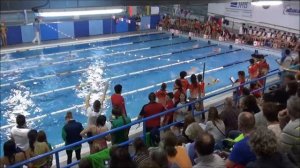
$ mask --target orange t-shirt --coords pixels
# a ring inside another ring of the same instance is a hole
[[[180,79],[181,81],[183,90],[186,91],[189,87],[190,84],[189,83],[187,79]]]
[[[159,90],[155,93],[155,94],[158,100],[158,103],[161,103],[164,107],[166,105],[166,101],[167,91]]]
[[[198,85],[191,84],[190,86],[189,84],[190,96],[192,98],[198,98],[198,96],[201,91],[201,87],[199,83],[196,84]]]
[[[258,77],[258,71],[259,73],[258,68],[258,67],[255,63],[254,65],[250,65],[248,68],[248,72],[250,76],[250,79],[253,79]]]
[[[169,157],[168,155],[168,160],[170,163],[174,163],[175,164],[179,166],[177,167],[184,168],[192,168],[192,164],[187,152],[184,147],[180,146],[176,146],[177,154],[173,157]]]
[[[111,97],[111,102],[113,107],[117,107],[121,108],[122,112],[122,114],[128,115],[126,113],[125,105],[125,102],[123,96],[122,96],[119,94],[113,94]]]

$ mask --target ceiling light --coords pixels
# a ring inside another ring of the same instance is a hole
[[[281,5],[282,3],[282,1],[254,1],[256,2],[251,2],[251,5],[258,6],[272,6]]]
[[[42,12],[38,13],[39,16],[44,17],[54,17],[71,16],[75,16],[92,15],[96,15],[111,14],[115,14],[123,12],[123,9],[107,9],[103,10],[94,10],[78,11],[65,11],[49,12]]]

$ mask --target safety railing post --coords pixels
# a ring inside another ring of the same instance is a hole
[[[56,163],[56,167],[59,168],[60,168],[59,154],[57,151],[55,154]]]

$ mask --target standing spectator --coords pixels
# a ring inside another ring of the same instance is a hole
[[[174,88],[174,92],[173,90],[174,96],[174,102],[176,105],[179,101],[180,96],[182,93],[185,94],[185,90],[184,92],[183,87],[180,79],[176,79],[175,81]]]
[[[300,138],[300,131],[299,133],[300,125],[300,93],[298,88],[298,95],[293,96],[288,99],[287,104],[287,113],[290,119],[290,122],[283,128],[281,136],[281,144],[284,150],[293,153],[297,159],[297,163],[300,164]]]
[[[256,155],[252,152],[248,143],[250,134],[253,132],[255,125],[255,120],[254,115],[248,112],[243,112],[239,114],[238,119],[238,124],[239,130],[243,133],[245,138],[234,145],[232,152],[231,152],[229,157],[226,161],[226,167],[229,168],[233,168],[239,166],[243,167],[247,165],[249,162],[257,160],[256,159]]]
[[[212,134],[217,143],[220,143],[225,137],[225,127],[224,123],[219,116],[218,111],[216,107],[210,107],[208,111],[208,121],[207,121],[205,130],[209,133]]]
[[[131,123],[130,117],[123,115],[121,109],[117,108],[113,108],[115,109],[112,109],[112,113],[114,117],[115,118],[111,121],[112,129],[120,127],[125,125]],[[113,145],[118,144],[119,144],[128,140],[128,136],[130,128],[129,126],[129,128],[118,131],[115,132],[111,134],[112,142]]]
[[[109,154],[110,154],[110,163],[109,167],[112,168],[135,168],[136,166],[134,162],[133,162],[131,157],[128,151],[128,148],[122,147],[112,147]]]
[[[196,165],[192,167],[194,168],[198,168],[202,167],[209,168],[224,168],[225,166],[225,161],[218,155],[213,153],[214,151],[215,142],[214,138],[211,134],[207,133],[201,133],[197,139],[196,137],[195,144],[195,149],[197,152],[198,157],[199,158],[195,159]]]
[[[161,88],[160,90],[159,90],[155,93],[157,98],[157,102],[163,104],[161,105],[166,106],[167,93],[166,89],[167,87],[166,83],[162,83]]]
[[[183,121],[185,117],[186,116],[190,114],[191,114],[191,106],[186,106],[184,106],[185,104],[187,103],[186,96],[184,93],[181,93],[180,96],[180,100],[176,106],[177,107],[182,107],[181,108],[176,111],[175,112],[174,120],[178,122],[179,121],[181,122],[177,125],[180,127],[184,126],[183,125]]]
[[[277,117],[280,109],[279,108],[276,103],[268,102],[263,104],[263,114],[266,119],[267,119],[268,125],[267,127],[274,132],[277,138],[280,139],[281,135],[281,130],[279,122]]]
[[[35,43],[37,41],[39,45],[41,43],[40,36],[40,22],[38,18],[35,18],[35,20],[33,24],[35,35],[34,39],[33,39],[32,43]]]
[[[122,85],[118,84],[114,86],[115,95],[114,93],[111,97],[111,99],[112,107],[115,108],[120,108],[122,110],[122,114],[125,115],[127,115],[125,105],[125,101],[122,95],[121,96],[122,90]]]
[[[201,97],[201,87],[197,80],[197,78],[195,74],[192,74],[190,80],[191,80],[191,84],[189,86],[190,95],[189,100],[192,101],[193,101]]]
[[[15,142],[18,149],[16,150],[19,151],[26,151],[29,147],[28,139],[27,135],[30,130],[27,126],[26,124],[26,120],[24,115],[19,114],[16,118],[16,120],[17,126],[14,126],[11,130],[11,137]]]
[[[162,104],[156,102],[156,98],[155,93],[151,92],[148,97],[150,102],[142,107],[141,111],[139,115],[138,119],[144,118],[160,113],[164,111],[165,109],[162,105]],[[155,128],[159,128],[160,126],[160,117],[159,117],[146,121],[146,131],[149,132],[153,129]]]
[[[46,133],[43,131],[39,131],[37,135],[37,142],[43,143],[41,142],[43,142],[47,144],[50,151],[52,151],[52,147],[50,143],[48,143]],[[52,166],[53,156],[50,156],[47,161],[47,167],[51,167]]]
[[[87,110],[87,114],[88,120],[87,124],[88,126],[95,125],[96,125],[96,121],[99,115],[101,115],[101,102],[99,100],[95,100],[93,104],[93,108],[86,106],[88,107]]]
[[[250,66],[248,68],[248,72],[251,80],[252,80],[257,78],[259,74],[259,70],[257,64],[255,64],[255,60],[253,58],[249,60],[250,64]]]
[[[237,130],[238,128],[238,120],[239,110],[234,104],[232,98],[228,97],[227,97],[224,102],[224,107],[222,113],[221,111],[220,117],[224,123],[225,127],[225,132],[227,137],[228,135],[228,133],[233,130]]]
[[[178,167],[181,168],[191,168],[192,166],[192,164],[186,151],[184,147],[180,146],[176,146],[177,144],[177,138],[174,133],[170,132],[172,131],[167,131],[164,136],[164,149],[166,152],[168,156],[169,163],[174,164]]]
[[[173,99],[172,101],[173,97],[173,93],[171,92],[169,92],[166,97],[166,108],[165,106],[166,110],[167,110],[171,109],[175,107],[174,104]],[[173,122],[173,118],[174,112],[169,112],[171,113],[166,114],[163,119],[162,126],[170,124]]]
[[[4,46],[2,47],[7,46],[7,28],[4,22],[3,21],[0,25],[0,31],[2,46]]]
[[[30,130],[28,133],[29,144],[29,148],[26,152],[27,158],[30,158],[35,157],[42,154],[49,152],[50,150],[47,143],[45,142],[38,142],[37,140],[37,136],[38,134],[36,130]],[[48,162],[51,157],[52,156],[48,156],[37,160],[30,163],[28,167],[33,167],[31,168],[40,167],[46,167],[48,166]]]
[[[82,131],[81,131],[80,135],[84,137],[84,136],[90,132],[92,136],[94,136],[105,132],[109,130],[108,129],[105,124],[106,122],[106,117],[103,115],[99,115],[96,121],[96,125],[91,125]],[[108,136],[94,140],[90,143],[89,144],[90,150],[90,154],[96,153],[106,148],[107,148],[107,144],[106,140],[110,140],[110,136]]]
[[[258,66],[259,72],[258,78],[260,78],[268,74],[268,73],[270,69],[269,65],[266,60],[264,55],[259,55],[258,58],[258,64],[257,62]],[[264,86],[266,79],[262,79],[258,81],[260,86]]]
[[[66,124],[65,125],[62,129],[62,137],[65,142],[65,145],[68,145],[82,140],[80,133],[83,129],[83,128],[82,124],[74,120],[73,117],[72,112],[67,112],[66,116],[65,117]],[[68,157],[67,162],[69,165],[72,161],[72,154],[75,149],[76,159],[79,160],[81,159],[81,145],[79,145],[72,148],[66,149],[67,157]]]
[[[133,157],[133,161],[135,162],[138,167],[140,167],[140,165],[144,162],[148,160],[150,160],[149,152],[146,145],[144,143],[142,139],[143,138],[138,137],[134,139],[133,146],[135,150],[135,153]]]
[[[15,149],[17,149],[16,143],[12,140],[8,140],[8,141],[4,143],[3,148],[4,158],[3,156],[0,160],[0,167],[7,167],[9,166],[25,160],[26,160],[26,156],[24,152],[19,152]]]
[[[187,72],[185,71],[181,71],[180,74],[180,80],[182,84],[182,88],[185,93],[186,93],[186,92],[189,87],[189,83],[187,79],[184,78],[187,76]]]
[[[256,129],[251,136],[249,140],[249,144],[252,150],[256,155],[258,160],[248,163],[246,167],[249,168],[284,168],[282,167],[291,168],[296,168],[296,166],[291,162],[286,154],[281,154],[278,149],[278,142],[274,132],[263,127],[259,127],[261,128]]]

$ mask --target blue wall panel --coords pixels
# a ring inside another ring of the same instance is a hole
[[[57,40],[58,38],[58,34],[57,29],[58,27],[56,23],[51,23],[47,24],[51,27],[46,26],[48,25],[43,24],[40,25],[41,31],[41,39],[42,41],[51,40]],[[52,30],[55,29],[57,30]]]
[[[33,39],[35,35],[35,33],[32,25],[23,25],[22,27],[21,25],[22,40],[24,43],[27,42],[32,42]]]
[[[72,22],[61,22],[63,23],[58,23],[58,29],[59,31],[58,36],[60,39],[65,38],[69,38],[71,37],[66,37],[69,36],[74,37],[74,23]],[[66,36],[64,34],[68,35]]]
[[[22,42],[22,38],[21,27],[19,26],[9,26],[7,32],[7,41],[8,45],[15,44],[23,43]]]
[[[122,20],[124,21],[120,21],[116,23],[116,31],[117,33],[126,32],[128,31],[128,22],[127,24],[126,19]]]
[[[115,33],[116,31],[116,24],[114,19],[104,19],[103,22],[103,32],[104,34],[108,34]]]
[[[143,16],[141,19],[141,30],[148,29],[149,29],[148,26],[149,24],[150,26],[150,16]]]
[[[136,22],[133,20],[131,20],[131,22],[128,26],[128,31],[136,31]]]
[[[152,15],[150,19],[150,27],[151,29],[155,29],[158,24],[160,20],[160,15]]]
[[[90,20],[89,23],[89,35],[98,35],[103,34],[103,21],[101,20]]]
[[[74,23],[74,27],[75,37],[85,37],[89,36],[89,21],[75,21]]]

